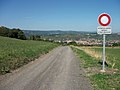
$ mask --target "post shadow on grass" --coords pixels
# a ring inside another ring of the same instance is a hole
[[[99,61],[98,64],[103,65],[103,62],[101,61]],[[107,66],[109,66],[107,62],[105,60],[105,66],[109,67]]]

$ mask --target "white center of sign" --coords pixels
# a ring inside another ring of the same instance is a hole
[[[101,22],[104,24],[108,23],[108,17],[104,16],[101,18]]]

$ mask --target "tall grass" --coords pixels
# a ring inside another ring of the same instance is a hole
[[[82,50],[86,53],[92,57],[96,58],[97,59],[101,59],[102,57],[102,56],[101,52],[99,52],[95,50],[91,47],[77,47],[77,48]]]
[[[43,54],[44,54],[48,52],[55,47],[59,45],[54,43],[48,42],[38,41],[26,40],[10,39],[12,38],[2,37],[0,35],[0,74],[4,74],[8,72],[11,72],[9,71],[17,68],[29,62],[30,61],[31,61]]]
[[[120,48],[111,48],[113,47],[109,48],[111,47],[106,47],[106,60],[108,63],[112,68],[116,68],[120,70]],[[93,51],[102,53],[102,48],[92,48]]]

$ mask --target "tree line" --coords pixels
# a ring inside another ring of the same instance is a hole
[[[0,28],[0,36],[10,37],[11,38],[15,38],[19,39],[26,40],[26,37],[23,31],[18,28],[19,29],[14,28],[12,29],[2,26]]]
[[[13,38],[24,40],[31,40],[42,41],[53,42],[51,39],[51,41],[46,39],[42,39],[40,35],[31,35],[27,37],[25,35],[23,31],[18,28],[18,29],[15,28],[11,29],[4,26],[1,26],[0,29],[0,36],[8,37]]]
[[[116,43],[113,43],[113,46],[120,46],[120,42]]]

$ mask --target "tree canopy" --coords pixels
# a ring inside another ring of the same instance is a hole
[[[12,29],[6,28],[8,27],[1,26],[0,29],[0,36],[2,36],[14,38],[25,40],[26,40],[26,37],[23,31],[19,29],[14,28]]]

